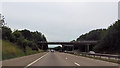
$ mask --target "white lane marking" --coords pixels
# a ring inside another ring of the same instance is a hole
[[[79,66],[81,65],[75,62],[74,63],[75,65]]]
[[[66,56],[66,61],[68,59]]]
[[[27,68],[35,63],[47,55],[49,53],[46,54],[34,61],[29,64],[25,67],[23,68]]]

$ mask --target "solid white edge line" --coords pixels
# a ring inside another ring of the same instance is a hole
[[[81,65],[75,62],[74,63],[75,65],[79,66]]]
[[[49,53],[46,54],[32,62],[25,67],[23,68],[26,68],[32,65],[44,57],[48,54]]]

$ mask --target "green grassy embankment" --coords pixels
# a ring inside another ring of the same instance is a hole
[[[22,52],[24,51],[18,47],[19,46],[15,44],[8,41],[2,40],[2,60],[13,58],[18,57],[29,55],[38,53],[43,52],[43,50],[35,51],[30,48],[31,47],[26,47],[26,53]]]

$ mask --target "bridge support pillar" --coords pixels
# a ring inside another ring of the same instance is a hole
[[[64,45],[62,44],[61,43],[62,47],[62,51],[64,52]]]
[[[74,50],[74,44],[73,46],[73,52]]]
[[[91,44],[87,44],[87,52],[89,52],[89,45]]]

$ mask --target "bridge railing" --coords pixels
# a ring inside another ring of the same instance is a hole
[[[86,52],[82,52],[80,55],[93,57],[103,58],[107,59],[120,60],[120,55],[116,55],[108,54],[102,54],[98,53],[92,54]],[[66,51],[66,53],[74,54],[78,55],[80,54],[73,52],[75,51]]]
[[[97,44],[97,41],[81,41],[69,42],[45,42],[41,41],[37,43],[42,44],[73,44],[71,45],[78,44],[92,44],[90,45],[94,44]]]

